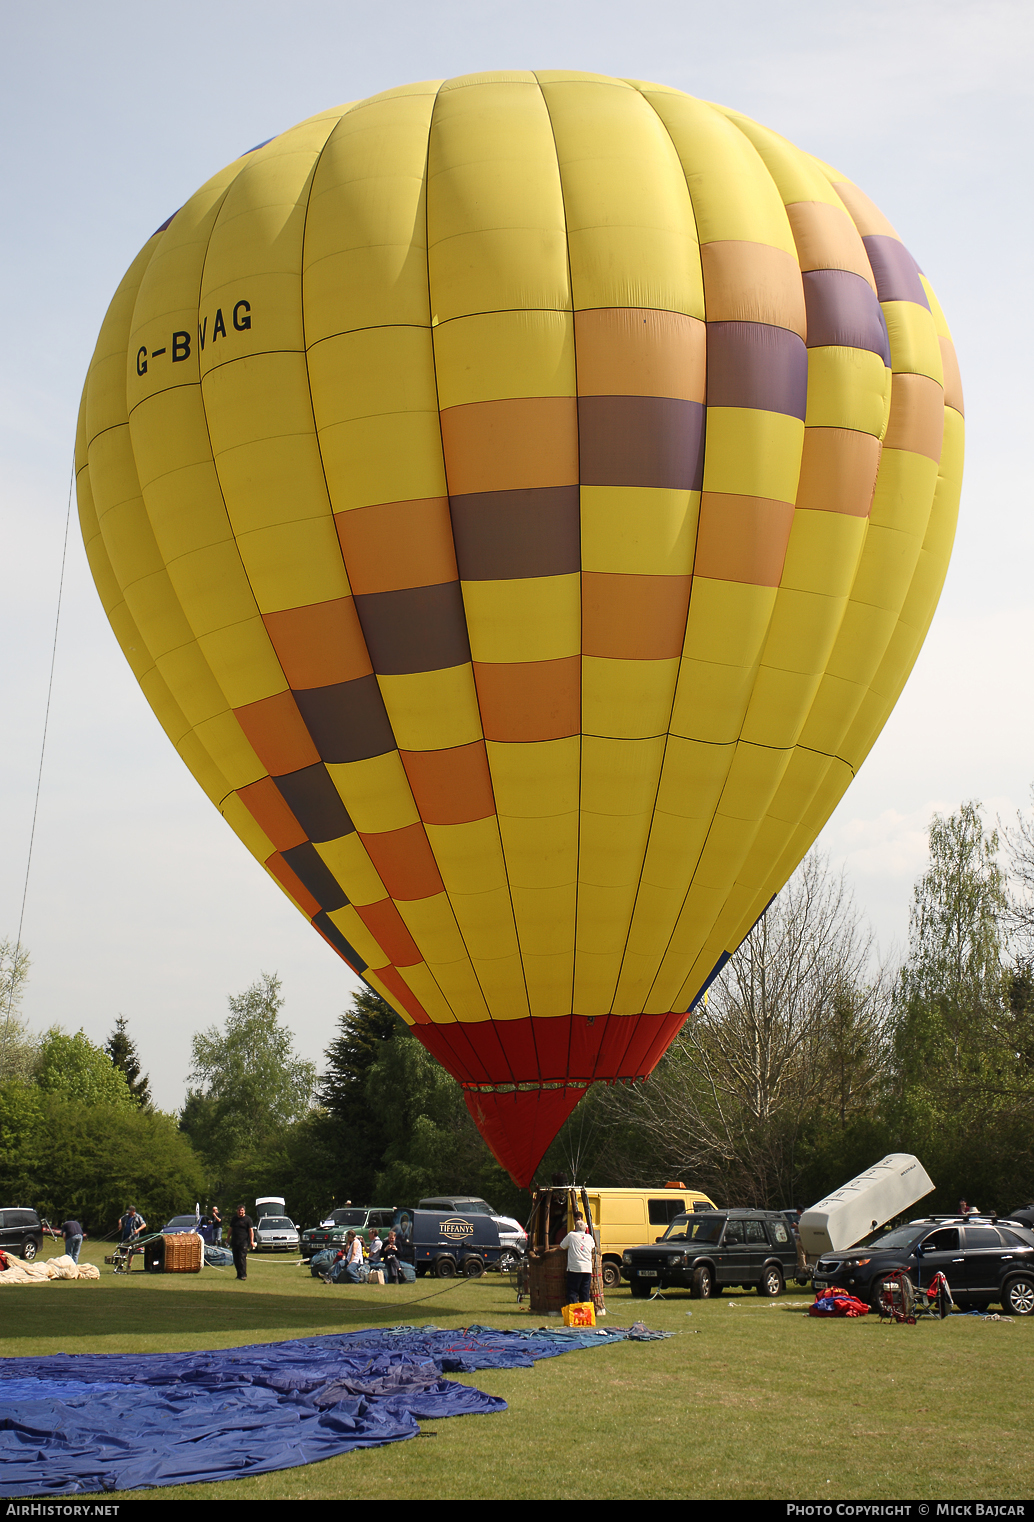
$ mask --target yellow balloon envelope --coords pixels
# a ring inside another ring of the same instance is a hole
[[[801,860],[881,730],[920,648],[944,579],[956,518],[962,466],[962,400],[952,341],[930,284],[881,212],[843,176],[749,119],[663,86],[550,70],[492,74],[408,86],[315,116],[240,158],[210,180],[144,245],[111,302],[86,381],[77,442],[79,513],[94,577],[119,642],[165,731],[222,815],[314,926],[460,1081],[483,1135],[517,1180],[527,1183],[554,1132],[591,1082],[648,1075],[697,998]]]

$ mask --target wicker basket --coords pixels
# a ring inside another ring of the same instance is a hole
[[[178,1273],[196,1273],[201,1271],[203,1249],[200,1237],[194,1232],[164,1235],[164,1271]]]
[[[567,1252],[550,1252],[542,1258],[530,1258],[529,1263],[530,1285],[530,1309],[533,1314],[560,1314],[566,1301],[566,1276]],[[597,1312],[605,1311],[605,1306],[602,1278],[598,1267],[594,1267],[591,1284],[592,1300]],[[594,1265],[599,1260],[595,1254]]]
[[[530,1275],[530,1306],[532,1314],[559,1314],[566,1297],[566,1253],[550,1253],[542,1258],[532,1258],[529,1263]]]

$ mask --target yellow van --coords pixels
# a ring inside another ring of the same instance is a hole
[[[670,1183],[660,1188],[646,1189],[585,1187],[594,1227],[598,1232],[603,1283],[606,1288],[615,1288],[621,1283],[621,1255],[628,1247],[652,1244],[676,1216],[699,1208],[715,1209],[714,1204],[706,1194],[688,1189],[682,1183]]]

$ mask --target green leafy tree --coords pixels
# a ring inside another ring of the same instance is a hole
[[[10,1077],[29,1078],[36,1058],[36,1047],[20,1014],[20,1006],[28,976],[30,962],[29,953],[20,945],[5,938],[0,941],[0,1082]]]
[[[917,1152],[939,1187],[933,1204],[951,1209],[962,1195],[986,1209],[1014,1207],[1013,1194],[1028,1194],[1034,1178],[1029,1138],[1034,1102],[1029,1053],[1032,1047],[1029,988],[1022,968],[1009,972],[1006,966],[1007,895],[997,832],[984,826],[978,802],[966,802],[953,816],[935,816],[930,827],[930,864],[915,885],[910,921],[908,954],[896,990],[894,1020],[896,1087],[892,1117],[902,1149]]]
[[[985,830],[978,802],[966,802],[954,816],[935,816],[929,828],[930,864],[915,886],[910,916],[908,957],[901,973],[898,1001],[899,1029],[907,1031],[910,1022],[924,1026],[923,1040],[905,1043],[903,1054],[915,1052],[955,1071],[966,1064],[967,1056],[989,1042],[994,1047],[1003,1007],[1004,928],[1008,906],[1004,873],[998,861],[999,841],[997,830]]]
[[[64,1089],[46,1090],[36,1085],[12,1081],[0,1087],[0,1194],[5,1200],[32,1205],[53,1222],[77,1216],[92,1236],[111,1235],[119,1216],[129,1203],[136,1204],[152,1227],[159,1227],[172,1214],[184,1212],[205,1196],[206,1176],[204,1166],[171,1116],[143,1110],[133,1102],[85,1104]]]
[[[42,1092],[62,1095],[85,1108],[103,1104],[118,1110],[133,1107],[135,1103],[124,1073],[114,1065],[105,1051],[90,1041],[81,1030],[72,1036],[55,1027],[45,1033],[40,1043],[33,1076],[34,1083]]]
[[[213,1026],[193,1036],[188,1096],[179,1122],[212,1170],[215,1191],[243,1195],[268,1177],[269,1161],[292,1124],[305,1115],[311,1104],[316,1083],[316,1066],[295,1056],[293,1035],[279,1017],[284,1001],[277,975],[264,974],[245,991],[228,999],[230,1012],[223,1029]]]
[[[104,1048],[114,1066],[123,1072],[131,1093],[138,1104],[146,1108],[151,1104],[149,1075],[141,1075],[141,1064],[136,1046],[128,1034],[128,1021],[120,1014],[116,1019],[115,1026]]]

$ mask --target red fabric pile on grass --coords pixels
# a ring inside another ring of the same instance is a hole
[[[832,1287],[819,1293],[809,1311],[810,1316],[826,1316],[855,1318],[867,1315],[870,1309],[869,1305],[844,1291]]]

